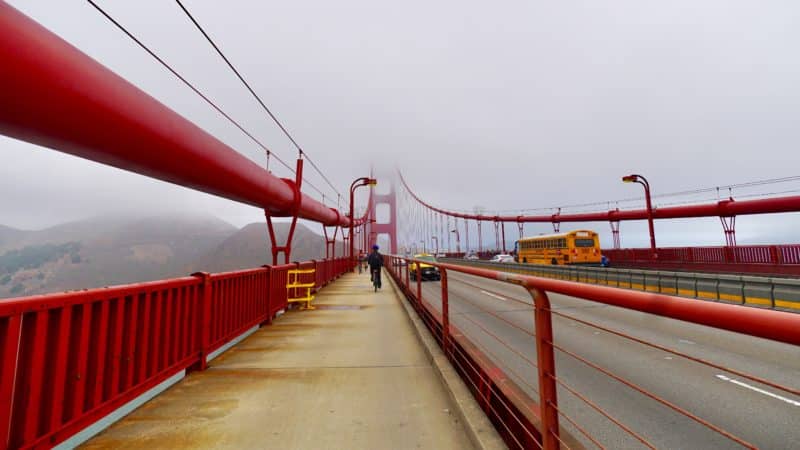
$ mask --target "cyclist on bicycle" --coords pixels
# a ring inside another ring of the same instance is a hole
[[[367,259],[370,268],[371,278],[376,290],[381,287],[381,268],[383,265],[383,257],[378,251],[380,246],[376,245],[373,245],[372,250]]]

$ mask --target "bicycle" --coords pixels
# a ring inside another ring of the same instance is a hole
[[[377,269],[371,270],[371,279],[373,284],[374,290],[374,292],[378,292],[376,291],[381,288],[381,269],[379,268]]]

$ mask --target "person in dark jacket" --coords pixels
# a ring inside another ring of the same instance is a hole
[[[376,289],[381,287],[381,268],[383,265],[383,256],[378,252],[379,246],[373,244],[372,251],[367,259],[370,269],[371,276],[371,280],[375,285]]]

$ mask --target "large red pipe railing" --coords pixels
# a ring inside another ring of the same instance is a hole
[[[728,217],[742,215],[794,212],[800,212],[800,196],[781,197],[738,201],[731,199],[709,204],[679,206],[655,208],[653,212],[653,219],[670,219],[712,217]],[[400,173],[401,182],[412,197],[418,202],[427,208],[439,213],[454,217],[472,220],[523,223],[553,223],[576,222],[615,221],[647,220],[648,216],[646,209],[624,210],[612,210],[604,212],[569,214],[503,216],[461,213],[435,207],[425,202],[413,192]]]
[[[323,287],[349,270],[351,262],[348,257],[214,274],[198,273],[188,277],[82,291],[0,300],[0,448],[49,448],[63,441],[183,370],[203,370],[211,354],[252,328],[270,323],[279,310],[287,308],[287,272],[298,267],[316,269],[304,280]]]
[[[18,139],[112,166],[265,209],[275,215],[291,215],[296,210],[299,217],[331,225],[349,226],[349,218],[307,196],[296,192],[294,182],[276,177],[167,107],[6,3],[0,0],[0,87],[0,133]]]

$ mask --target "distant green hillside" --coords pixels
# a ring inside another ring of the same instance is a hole
[[[0,255],[0,276],[14,273],[20,270],[32,269],[36,269],[48,262],[57,260],[66,255],[70,255],[71,263],[79,263],[81,259],[79,253],[81,244],[77,242],[68,242],[63,244],[54,244],[32,245],[17,249],[8,251]],[[0,279],[0,284],[6,284],[1,282],[6,278],[4,277]]]

